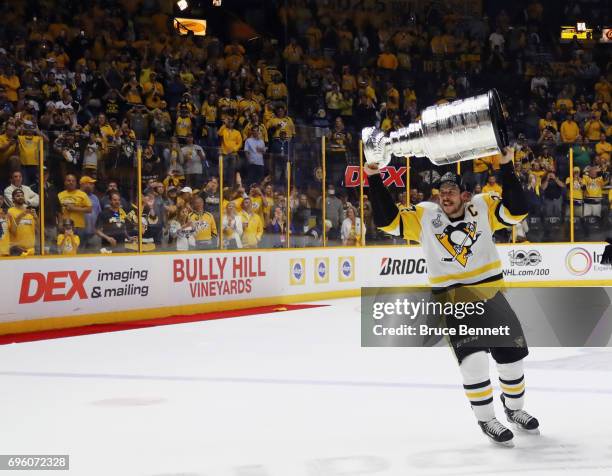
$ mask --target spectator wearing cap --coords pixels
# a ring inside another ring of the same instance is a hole
[[[85,193],[89,199],[92,205],[91,211],[85,214],[85,228],[82,236],[81,237],[81,245],[84,250],[91,250],[99,248],[99,242],[97,242],[96,228],[97,218],[101,211],[102,210],[100,201],[94,192],[95,188],[96,180],[89,176],[83,175],[79,181],[81,191]]]
[[[181,149],[181,162],[185,175],[185,184],[191,187],[200,189],[206,177],[204,173],[208,170],[206,156],[202,147],[194,142],[193,136],[189,135],[186,139],[186,143]]]
[[[62,232],[57,235],[57,253],[63,255],[76,255],[78,251],[81,241],[78,235],[74,234],[74,224],[72,220],[68,219],[64,219],[62,223]]]
[[[33,255],[35,251],[36,241],[36,232],[38,225],[38,216],[34,208],[29,207],[26,205],[24,192],[20,189],[14,189],[11,198],[13,204],[8,210],[8,225],[10,236],[10,254],[20,256],[29,255]]]
[[[193,195],[193,190],[190,186],[186,186],[179,189],[179,194],[177,198],[177,207],[182,208],[188,206],[190,206]]]
[[[39,200],[40,202],[39,194],[35,193],[31,188],[23,183],[23,177],[20,171],[16,170],[11,174],[10,185],[4,189],[4,197],[5,203],[11,208],[13,205],[12,197],[15,189],[23,190],[25,204],[27,207],[36,208],[39,206]]]
[[[73,221],[75,233],[83,240],[86,228],[86,214],[92,212],[92,204],[90,199],[86,193],[77,188],[77,181],[76,176],[72,174],[68,174],[65,178],[64,183],[65,189],[57,195],[61,206],[61,220],[68,218]]]

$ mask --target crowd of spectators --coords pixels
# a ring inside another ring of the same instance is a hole
[[[361,211],[358,189],[345,183],[347,166],[358,165],[360,128],[376,124],[387,132],[415,122],[424,107],[470,96],[495,86],[501,92],[516,151],[515,165],[530,201],[530,218],[517,228],[518,240],[546,239],[560,229],[567,230],[571,186],[578,231],[587,233],[609,227],[610,139],[611,68],[609,50],[593,41],[559,43],[558,24],[550,18],[560,8],[568,22],[599,13],[584,2],[521,1],[492,15],[458,11],[442,2],[391,2],[384,15],[369,15],[340,8],[333,2],[297,0],[274,1],[276,15],[266,20],[282,27],[283,34],[244,42],[213,30],[206,37],[178,36],[169,22],[173,3],[160,0],[93,0],[85,2],[0,2],[5,28],[0,34],[0,208],[0,255],[35,254],[40,220],[44,220],[46,251],[64,254],[162,249],[178,250],[250,247],[319,246],[325,229],[329,245],[356,245],[387,240],[373,225],[367,191]],[[436,180],[443,172],[424,159],[412,159],[410,185],[393,190],[400,204],[437,199]],[[495,156],[460,164],[469,192],[503,191],[497,182],[499,158]],[[573,184],[570,178],[569,149],[573,150]],[[40,179],[39,157],[44,157],[43,175]],[[391,164],[405,164],[404,158],[396,158]],[[479,1],[469,2],[479,12]]]

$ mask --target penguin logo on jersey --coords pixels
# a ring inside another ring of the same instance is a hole
[[[468,261],[472,254],[471,248],[475,243],[481,234],[481,232],[476,232],[476,222],[462,222],[456,225],[447,225],[442,234],[435,234],[436,238],[444,248],[452,257],[441,258],[443,262],[451,262],[456,261],[464,267],[466,267]]]

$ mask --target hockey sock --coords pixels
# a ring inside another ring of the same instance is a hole
[[[460,365],[460,370],[462,374],[465,392],[469,400],[475,415],[479,421],[488,421],[495,417],[493,402],[493,392],[489,375],[489,361],[487,352],[481,351],[470,355],[465,358]]]
[[[519,410],[523,408],[524,401],[525,387],[523,365],[523,359],[516,362],[507,364],[497,364],[498,373],[499,373],[500,386],[504,395],[506,407],[511,410]]]

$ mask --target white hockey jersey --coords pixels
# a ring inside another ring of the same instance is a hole
[[[462,284],[475,284],[485,280],[493,280],[497,277],[501,278],[502,269],[500,258],[491,235],[497,230],[517,224],[527,215],[513,216],[503,205],[500,197],[492,192],[474,196],[471,201],[466,203],[464,216],[456,219],[450,219],[438,204],[431,202],[422,202],[415,206],[399,207],[399,213],[391,224],[379,229],[399,237],[401,223],[404,239],[421,243],[426,258],[430,285],[436,288],[446,288]]]

